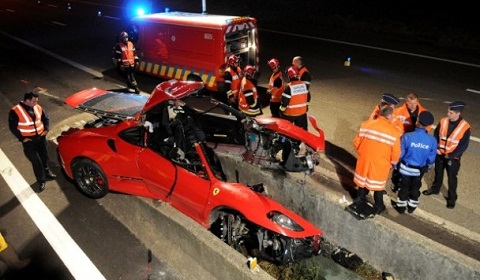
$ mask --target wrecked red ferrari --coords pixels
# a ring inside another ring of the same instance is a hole
[[[231,246],[242,252],[258,252],[260,258],[279,263],[291,263],[318,253],[322,231],[301,217],[265,195],[263,185],[246,186],[240,183],[228,182],[219,159],[211,145],[206,144],[217,137],[224,143],[246,143],[245,137],[240,135],[244,126],[253,124],[239,115],[240,120],[224,113],[216,114],[211,111],[200,111],[187,105],[186,97],[195,97],[203,88],[203,83],[172,80],[159,84],[149,97],[139,95],[94,89],[85,90],[74,94],[64,101],[70,106],[93,114],[97,117],[80,128],[70,128],[57,138],[59,154],[62,166],[67,176],[73,179],[81,192],[92,198],[100,198],[113,191],[165,201],[209,230]],[[288,129],[287,124],[269,118],[254,124],[274,129]],[[203,130],[205,121],[231,131],[224,131],[221,136],[218,129]],[[226,110],[217,101],[213,101],[215,109]],[[202,108],[201,97],[193,99]]]

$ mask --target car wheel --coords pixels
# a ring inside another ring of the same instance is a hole
[[[108,192],[108,184],[106,176],[98,164],[88,159],[81,159],[75,161],[72,165],[72,169],[75,182],[76,181],[77,185],[84,194],[92,198],[98,199],[104,197]]]

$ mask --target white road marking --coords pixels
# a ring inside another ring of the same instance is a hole
[[[111,16],[101,16],[104,18],[118,20],[120,20],[120,18]]]
[[[66,24],[59,22],[55,21],[51,21],[51,23],[57,25],[62,26],[66,26]]]
[[[0,168],[2,176],[16,197],[60,258],[68,269],[75,279],[83,279],[87,280],[96,279],[106,279],[88,257],[75,242],[68,233],[21,175],[1,149],[0,150]]]
[[[14,36],[0,30],[0,34],[1,34],[17,41],[41,52],[45,54],[55,58],[76,68],[77,68],[98,78],[103,78],[103,74],[100,72],[94,70],[78,63],[63,57],[45,49],[33,44],[29,42]]]
[[[10,9],[6,9],[6,11],[11,13],[15,13],[15,10]]]
[[[273,30],[261,29],[262,31],[267,32],[280,34],[297,37],[328,42],[341,44],[348,45],[365,48],[388,52],[393,53],[406,55],[416,57],[424,58],[439,61],[462,65],[467,66],[475,67],[476,68],[480,68],[480,65],[476,64],[468,63],[460,61],[451,60],[437,57],[430,56],[407,52],[390,49],[355,43],[318,37],[307,35],[302,35],[291,33]]]
[[[468,89],[465,90],[468,92],[470,92],[480,94],[480,90]]]

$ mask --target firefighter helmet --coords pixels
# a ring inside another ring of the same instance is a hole
[[[268,65],[273,69],[279,67],[280,65],[280,63],[278,59],[274,58],[273,58],[268,61]]]
[[[298,78],[299,76],[298,70],[293,66],[292,66],[287,69],[287,74],[290,79],[294,78]]]
[[[119,39],[128,38],[129,37],[128,33],[124,31],[121,32],[119,37],[121,38]]]
[[[228,57],[228,61],[227,61],[229,65],[233,65],[235,63],[239,63],[239,59],[238,56],[234,55],[232,55]]]
[[[253,77],[255,70],[254,66],[248,65],[244,67],[243,71],[246,76],[248,76]]]

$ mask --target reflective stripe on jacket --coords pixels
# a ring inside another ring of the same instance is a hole
[[[284,91],[285,87],[283,80],[282,72],[278,71],[277,73],[273,73],[270,78],[268,86],[268,89],[271,95],[270,102],[279,103],[282,99],[282,95]],[[280,79],[281,81],[282,86],[278,88],[274,88],[274,84],[277,79]]]
[[[402,121],[401,118],[398,118],[395,112],[395,108],[390,121],[394,126],[400,133],[401,135],[405,132],[404,130],[404,126]],[[368,119],[369,120],[377,119],[380,115],[380,107],[378,104],[374,109],[370,115]]]
[[[389,120],[382,116],[374,120],[368,120],[362,123],[360,129],[356,135],[353,143],[358,155],[354,177],[354,181],[357,186],[374,191],[379,191],[384,189],[388,178],[391,166],[397,163],[401,154],[400,145],[400,133],[392,124]]]
[[[238,96],[238,105],[240,110],[245,114],[253,116],[260,115],[261,113],[260,109],[257,103],[258,95],[257,90],[254,84],[248,79],[245,76],[242,80]]]
[[[230,74],[231,80],[226,79],[225,82],[230,84],[230,90],[232,91],[230,96],[228,96],[229,98],[232,94],[236,99],[238,98],[237,96],[239,91],[242,78],[242,71],[240,67],[237,67],[236,72],[232,67],[228,67],[226,70],[226,72],[228,72]]]
[[[134,65],[136,60],[139,60],[136,56],[136,51],[134,46],[132,42],[128,40],[127,44],[122,43],[124,42],[119,42],[118,45],[120,49],[121,53],[120,54],[121,61],[123,66],[129,66]]]
[[[459,123],[449,136],[447,136],[448,132],[449,123],[449,119],[446,117],[441,119],[440,124],[439,135],[438,152],[441,154],[450,154],[455,150],[466,131],[470,129],[469,123],[462,118]]]
[[[12,108],[17,115],[19,120],[18,123],[17,128],[20,132],[23,137],[31,137],[40,135],[44,132],[44,127],[43,123],[41,119],[43,111],[42,107],[38,104],[33,107],[33,109],[35,116],[34,120],[27,111],[19,104]]]
[[[414,124],[410,115],[410,111],[405,103],[400,107],[395,109],[394,112],[395,117],[401,121],[403,125],[403,131],[406,132],[410,132],[415,130],[416,124],[415,122]],[[417,119],[421,112],[426,111],[426,110],[419,102],[418,105],[418,112]],[[429,132],[431,128],[431,124],[430,126],[426,127],[427,132]]]
[[[308,91],[306,83],[302,81],[291,81],[286,88],[286,89],[282,95],[283,99],[282,106],[285,107],[283,114],[289,116],[300,116],[307,113],[308,97],[309,91]]]

